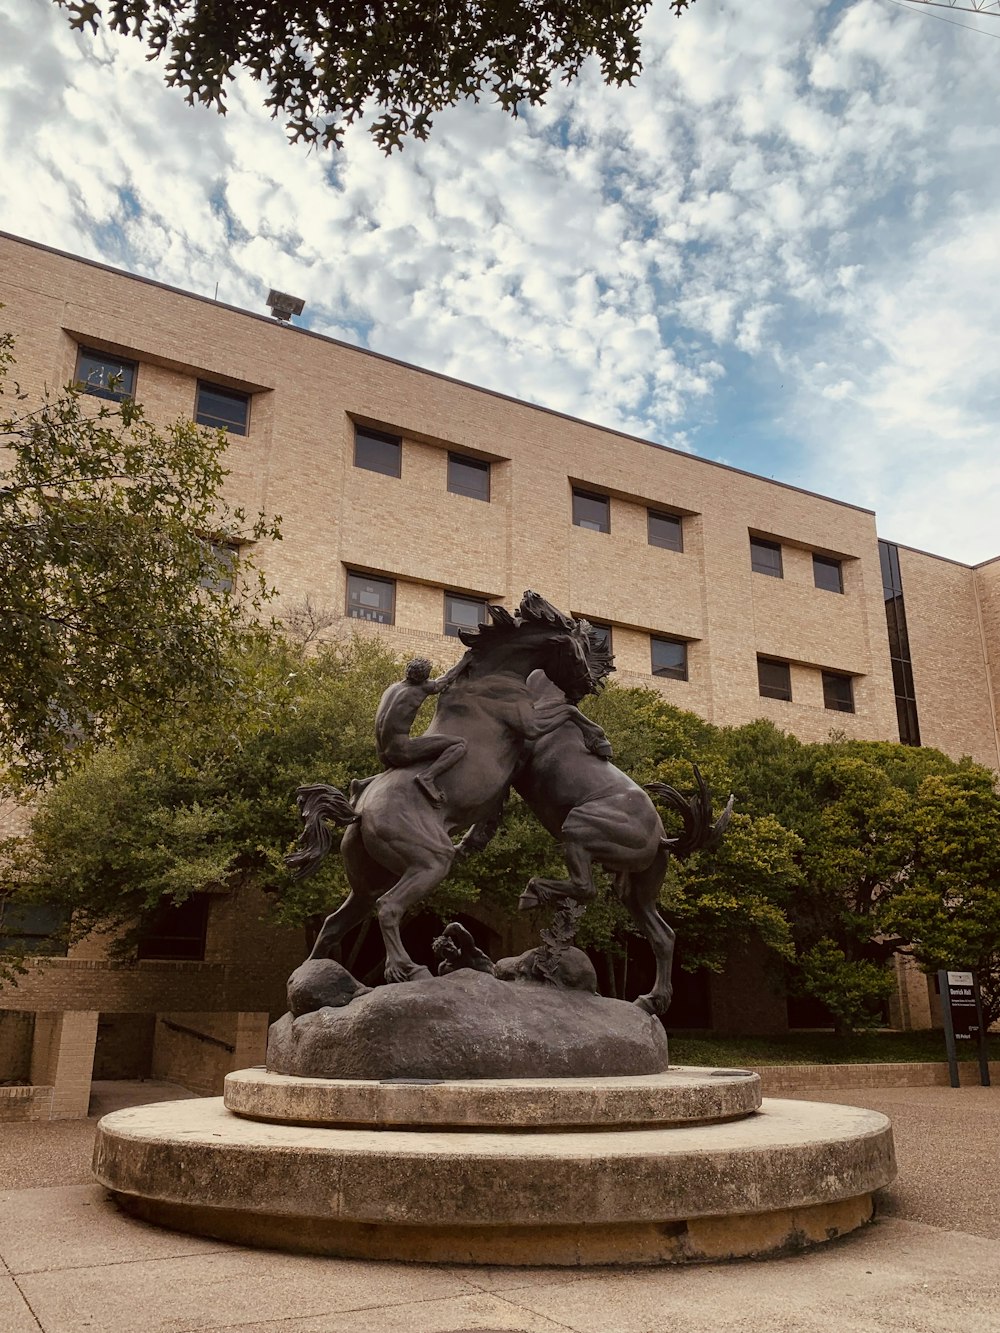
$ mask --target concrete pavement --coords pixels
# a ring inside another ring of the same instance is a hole
[[[894,1118],[901,1179],[881,1199],[880,1217],[873,1226],[817,1251],[781,1260],[673,1269],[506,1269],[408,1265],[309,1258],[247,1249],[160,1230],[123,1217],[88,1178],[94,1121],[5,1125],[0,1131],[0,1329],[5,1333],[158,1333],[224,1329],[231,1333],[601,1333],[722,1333],[1000,1333],[1000,1089],[918,1088],[866,1092],[825,1090],[821,1099],[870,1106]],[[154,1088],[147,1084],[119,1097],[147,1100]]]

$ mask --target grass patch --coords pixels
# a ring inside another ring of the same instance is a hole
[[[670,1037],[670,1057],[673,1064],[719,1067],[812,1064],[845,1064],[942,1062],[947,1059],[944,1036],[942,1031],[906,1032],[879,1031],[841,1038],[830,1032],[799,1032],[776,1036],[746,1036],[680,1035]],[[974,1043],[961,1042],[958,1051],[959,1061],[978,1060],[978,1048]],[[1000,1060],[1000,1036],[994,1035],[987,1040],[990,1060]]]

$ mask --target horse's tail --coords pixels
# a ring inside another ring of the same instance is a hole
[[[296,799],[304,826],[298,842],[298,850],[285,858],[285,863],[296,879],[306,878],[315,872],[331,849],[333,840],[327,819],[340,826],[357,822],[360,817],[340,790],[329,784],[314,784],[297,788]]]
[[[645,785],[645,789],[681,816],[684,831],[675,839],[664,839],[662,844],[675,858],[685,859],[696,851],[713,848],[718,845],[730,822],[735,798],[731,794],[721,815],[714,822],[711,795],[697,765],[692,765],[699,790],[695,796],[687,798],[668,784],[656,782]]]

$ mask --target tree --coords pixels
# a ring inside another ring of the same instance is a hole
[[[969,764],[952,773],[928,778],[919,787],[915,811],[916,851],[914,872],[883,913],[886,927],[908,941],[908,950],[929,973],[939,969],[972,969],[979,974],[986,1026],[1000,1020],[1000,801],[992,774]]]
[[[163,901],[177,903],[207,886],[252,881],[269,893],[277,919],[291,926],[333,909],[348,891],[339,856],[329,856],[313,879],[292,881],[283,863],[301,828],[294,798],[297,786],[322,780],[346,789],[351,779],[378,771],[372,724],[383,689],[402,675],[403,665],[377,638],[304,645],[259,632],[226,668],[234,687],[228,698],[203,700],[163,717],[153,732],[103,749],[41,796],[28,837],[11,850],[17,898],[57,904],[68,913],[74,939],[97,929],[116,931],[121,952],[131,949],[150,915]],[[668,881],[663,904],[691,941],[689,966],[721,967],[732,940],[752,934],[780,952],[788,950],[788,933],[780,907],[795,882],[797,841],[772,820],[741,817],[716,857],[695,857]],[[563,875],[560,848],[518,798],[511,798],[503,827],[485,851],[458,865],[427,905],[444,918],[476,904],[511,914],[531,874]],[[645,781],[676,763],[681,785],[693,786],[686,752],[693,737],[702,737],[701,751],[690,755],[712,766],[708,746],[715,728],[673,707],[652,691],[611,688],[592,705],[626,761],[642,751],[654,760],[649,770],[636,772]],[[607,893],[587,910],[578,941],[597,953],[618,954],[631,923],[613,896]],[[305,640],[323,614],[312,608],[291,618]]]
[[[787,905],[797,953],[790,980],[793,989],[823,1001],[840,1030],[847,1031],[879,1022],[881,1003],[894,989],[886,964],[896,951],[912,952],[926,967],[938,966],[934,959],[949,957],[953,966],[977,966],[989,972],[992,953],[1000,957],[999,865],[990,861],[1000,814],[994,774],[966,760],[957,762],[930,748],[840,739],[807,745],[763,722],[724,731],[724,746],[733,768],[738,804],[752,813],[767,809],[801,839],[801,884]]]
[[[279,535],[277,523],[260,516],[249,526],[243,509],[230,509],[223,500],[225,432],[207,432],[186,421],[159,432],[135,402],[99,399],[73,386],[31,407],[12,378],[13,338],[0,336],[0,761],[21,785],[39,785],[78,762],[102,741],[142,728],[165,707],[187,707],[195,696],[216,696],[229,686],[222,665],[269,593],[251,558],[234,544]]]
[[[184,708],[163,713],[154,729],[101,749],[40,795],[27,837],[7,845],[14,899],[39,901],[61,906],[70,918],[70,941],[99,929],[118,934],[116,951],[127,955],[160,903],[178,904],[203,888],[254,880],[273,894],[279,920],[293,925],[336,904],[347,891],[338,856],[329,857],[317,876],[301,884],[290,880],[282,861],[300,830],[294,797],[297,786],[323,778],[340,784],[378,769],[371,724],[383,688],[400,675],[400,662],[379,642],[359,639],[342,648],[327,644],[308,657],[298,646],[272,633],[248,633],[226,664],[229,692],[191,698]]]
[[[75,29],[96,28],[105,14],[111,30],[143,41],[150,59],[166,57],[166,83],[184,90],[188,102],[213,106],[224,114],[227,91],[239,68],[269,86],[264,103],[275,117],[284,116],[291,140],[340,147],[346,127],[379,109],[368,130],[387,154],[408,136],[427,139],[434,114],[465,99],[490,94],[506,112],[516,117],[519,103],[542,104],[555,77],[571,82],[589,55],[597,57],[606,84],[631,83],[641,70],[639,30],[651,0],[506,0],[483,4],[467,0],[399,0],[392,4],[346,3],[323,5],[311,0],[265,0],[253,6],[229,0],[208,5],[189,0],[57,0]],[[669,0],[678,16],[692,0]]]

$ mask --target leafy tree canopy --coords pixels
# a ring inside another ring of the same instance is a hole
[[[31,406],[13,380],[13,339],[0,336],[0,762],[20,785],[38,785],[78,763],[102,741],[143,728],[165,708],[185,708],[195,696],[216,697],[229,686],[222,666],[269,592],[251,557],[239,554],[230,544],[279,535],[276,523],[228,507],[223,499],[225,436],[181,421],[163,432],[152,426],[137,403],[100,400],[73,387]]]
[[[661,780],[690,791],[696,761],[720,802],[733,789],[738,809],[720,848],[672,865],[661,897],[664,913],[678,931],[684,968],[720,970],[737,941],[760,941],[787,970],[790,987],[824,1002],[842,1031],[870,1025],[893,984],[886,962],[896,948],[909,949],[923,966],[977,967],[990,997],[1000,994],[1000,807],[993,774],[971,763],[895,744],[839,740],[807,745],[765,723],[723,730],[670,705],[655,691],[611,686],[586,708],[609,732],[619,764],[641,782]],[[267,890],[278,920],[291,926],[333,909],[348,891],[339,858],[332,855],[313,879],[292,882],[282,861],[301,828],[293,794],[301,784],[325,780],[341,787],[378,770],[372,723],[383,689],[402,674],[403,665],[379,639],[359,637],[346,644],[316,642],[325,620],[311,610],[293,617],[299,642],[259,630],[227,662],[230,692],[164,711],[155,729],[98,752],[42,796],[28,838],[10,849],[17,899],[57,904],[71,914],[73,935],[114,927],[127,950],[152,909],[210,886],[252,881]],[[483,852],[456,866],[428,905],[445,918],[478,903],[487,918],[516,911],[516,898],[532,874],[564,874],[559,847],[515,796],[498,835]],[[587,909],[578,942],[612,961],[635,928],[609,891]],[[676,816],[663,812],[670,833]]]
[[[260,633],[229,664],[233,695],[165,714],[155,731],[99,752],[42,796],[27,839],[10,849],[17,896],[60,905],[71,913],[74,938],[99,928],[121,931],[121,948],[130,948],[144,919],[163,900],[178,902],[204,887],[251,878],[270,893],[278,919],[292,925],[333,909],[348,891],[339,858],[331,855],[314,878],[292,881],[282,863],[301,827],[293,796],[298,785],[325,780],[345,789],[352,778],[377,772],[372,723],[383,688],[401,677],[403,664],[376,638],[304,648],[282,637]],[[756,934],[780,952],[790,948],[781,904],[799,878],[795,858],[799,841],[771,819],[740,816],[721,850],[678,867],[665,888],[664,907],[684,921],[687,965],[721,967],[733,938]],[[565,874],[559,848],[517,797],[512,797],[502,829],[483,852],[456,867],[430,903],[444,917],[480,900],[490,910],[513,914],[518,896],[532,874]],[[621,763],[645,753],[643,780],[668,772],[685,790],[694,788],[688,755],[711,765],[709,724],[668,705],[655,691],[610,689],[593,706],[618,747]],[[607,893],[585,916],[579,943],[602,951],[619,951],[623,932],[632,928],[619,904]],[[689,747],[699,735],[704,742],[700,752]]]
[[[165,82],[186,92],[187,102],[213,106],[224,114],[227,89],[241,68],[268,87],[264,102],[274,117],[284,117],[291,140],[340,147],[346,127],[367,115],[371,136],[385,153],[402,145],[405,136],[427,139],[434,115],[466,98],[493,97],[504,111],[516,116],[519,103],[543,103],[554,79],[573,80],[587,57],[596,56],[605,83],[631,83],[641,70],[639,30],[651,0],[486,0],[396,0],[389,4],[353,3],[321,4],[292,0],[266,0],[251,6],[232,0],[204,4],[189,0],[57,0],[75,29],[97,28],[103,17],[112,30],[143,42],[150,59],[165,58]],[[692,0],[669,0],[670,8],[679,15]]]
[[[723,732],[723,744],[732,765],[739,809],[768,810],[801,840],[801,882],[787,906],[798,960],[794,986],[822,1001],[846,1031],[876,1022],[880,1002],[892,989],[884,965],[896,950],[911,954],[925,967],[966,967],[979,969],[986,995],[1000,1017],[1000,818],[1000,802],[994,773],[967,760],[955,762],[936,749],[840,739],[808,745],[762,721]]]
[[[914,815],[915,848],[912,871],[883,912],[885,929],[910,941],[910,951],[927,970],[967,968],[979,973],[986,1024],[1000,1020],[1000,806],[991,776],[986,770],[968,768],[956,772],[928,777],[920,787]]]

